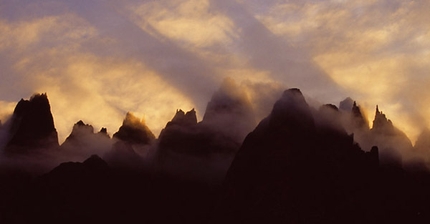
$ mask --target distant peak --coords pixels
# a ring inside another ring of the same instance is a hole
[[[128,112],[124,120],[122,125],[119,129],[113,136],[114,137],[121,140],[132,143],[133,144],[148,144],[155,140],[155,137],[143,120],[141,120],[132,114],[133,113]]]
[[[340,102],[339,105],[339,109],[343,111],[349,111],[347,112],[351,111],[354,105],[355,101],[349,97],[347,97],[347,98]]]

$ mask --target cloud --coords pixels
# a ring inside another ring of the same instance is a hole
[[[136,21],[142,29],[147,30],[149,25],[165,36],[171,39],[182,42],[187,47],[193,46],[202,47],[206,47],[218,44],[228,44],[236,37],[235,28],[231,20],[227,17],[219,13],[209,11],[209,1],[205,0],[189,0],[185,1],[161,1],[144,3],[130,8],[137,18]]]
[[[248,80],[253,83],[277,83],[281,86],[298,87],[306,94],[320,102],[336,104],[346,96],[350,96],[360,102],[368,114],[373,114],[374,106],[379,103],[396,125],[404,129],[410,137],[414,138],[422,127],[430,125],[428,118],[422,122],[429,110],[426,105],[430,97],[426,89],[430,81],[428,77],[429,66],[426,59],[430,56],[429,27],[427,16],[430,6],[427,1],[352,0],[348,1],[264,1],[200,1],[192,0],[170,1],[146,1],[127,0],[120,3],[113,1],[18,1],[7,0],[0,2],[0,64],[2,68],[0,88],[0,102],[13,103],[38,91],[47,92],[51,100],[56,123],[62,139],[68,134],[73,123],[82,118],[97,128],[106,125],[111,133],[117,130],[126,111],[130,110],[140,116],[144,114],[148,125],[156,134],[173,115],[176,108],[190,109],[194,106],[202,115],[206,104],[224,77],[230,76],[240,82]]]

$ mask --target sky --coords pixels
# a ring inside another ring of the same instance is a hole
[[[225,77],[233,78],[241,88],[246,89],[252,101],[264,101],[263,97],[280,89],[296,87],[317,102],[337,104],[348,96],[358,101],[372,121],[376,105],[414,141],[422,129],[430,126],[430,40],[430,0],[268,0],[264,1],[250,0],[119,0],[0,0],[0,120],[4,121],[21,98],[28,99],[33,93],[47,93],[61,142],[69,134],[75,122],[82,120],[98,129],[105,126],[111,134],[117,131],[128,111],[144,119],[152,131],[157,135],[178,109],[189,110],[196,107],[199,119],[203,117],[207,102]]]

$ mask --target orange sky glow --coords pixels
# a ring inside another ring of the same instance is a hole
[[[337,104],[348,96],[356,100],[363,108],[369,120],[373,119],[376,105],[414,141],[422,129],[430,126],[430,42],[429,1],[395,0],[326,0],[322,1],[276,0],[261,1],[227,0],[171,0],[149,1],[125,0],[120,3],[114,0],[68,1],[39,0],[29,1],[2,0],[0,6],[0,120],[4,121],[12,112],[16,102],[37,92],[47,92],[61,142],[65,139],[77,121],[82,120],[98,129],[106,126],[110,135],[117,131],[125,115],[129,111],[144,119],[156,136],[178,109],[188,110],[196,108],[200,120],[211,95],[225,77],[232,77],[242,89],[247,90],[251,100],[257,98],[257,92],[249,90],[250,86],[260,85],[267,89],[278,90],[297,86],[310,98],[318,102]]]

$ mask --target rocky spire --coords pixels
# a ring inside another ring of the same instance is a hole
[[[8,145],[11,150],[15,150],[35,148],[46,148],[58,146],[58,136],[54,124],[53,117],[51,113],[49,101],[46,93],[42,94],[35,94],[28,100],[21,99],[15,108],[12,119],[12,126],[10,131],[11,139],[8,144]],[[10,147],[14,148],[16,149],[11,149]]]
[[[115,138],[134,144],[149,144],[156,139],[154,135],[146,125],[143,121],[133,115],[132,113],[128,112],[124,120],[122,125],[119,129],[113,136]]]
[[[384,132],[388,134],[393,134],[395,131],[395,129],[391,121],[392,120],[387,119],[386,115],[381,111],[379,109],[378,105],[376,106],[375,117],[373,121],[373,125],[372,130],[378,132]]]
[[[361,128],[366,127],[368,130],[368,123],[366,118],[364,117],[360,108],[357,104],[355,100],[353,103],[353,105],[351,111],[352,113],[353,125],[358,128]]]

